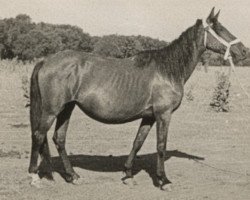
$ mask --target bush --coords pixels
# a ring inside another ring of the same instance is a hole
[[[28,74],[22,76],[22,85],[23,97],[24,97],[26,102],[25,107],[29,107],[30,105],[30,94],[29,96],[30,92],[30,81],[28,76],[26,75]]]
[[[107,35],[97,39],[96,38],[92,41],[95,41],[94,46],[94,53],[97,54],[107,57],[123,58],[127,58],[133,56],[139,52],[144,50],[157,49],[167,46],[169,44],[166,42],[162,41],[148,37],[142,36],[133,36],[113,35]]]
[[[215,87],[213,95],[212,100],[210,104],[211,107],[218,112],[228,112],[229,110],[229,90],[231,85],[229,80],[229,76],[227,75],[223,72],[217,72],[216,75],[217,86]]]
[[[189,101],[193,101],[194,99],[193,90],[194,86],[191,86],[187,91],[185,95],[186,99]]]
[[[20,14],[14,18],[10,18],[0,19],[0,59],[11,59],[16,56],[20,60],[24,61],[29,60],[33,60],[36,58],[40,58],[55,53],[59,51],[68,49],[80,51],[84,51],[89,52],[93,50],[93,46],[90,35],[86,33],[80,28],[76,26],[66,25],[56,25],[40,22],[42,23],[33,23],[31,19],[28,15],[24,14]]]

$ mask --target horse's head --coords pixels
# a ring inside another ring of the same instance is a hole
[[[205,26],[205,38],[204,40],[206,48],[213,51],[224,55],[224,59],[227,59],[229,55],[231,55],[234,61],[237,62],[246,58],[247,50],[247,48],[234,36],[218,21],[218,19],[220,11],[215,15],[214,14],[214,7],[206,20],[206,25],[202,25]]]

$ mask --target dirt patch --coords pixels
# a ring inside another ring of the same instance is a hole
[[[0,158],[16,158],[20,159],[21,157],[21,153],[17,151],[13,150],[6,152],[4,152],[1,148],[0,151]]]
[[[15,128],[26,128],[30,125],[28,124],[21,123],[19,124],[11,124],[9,125]]]

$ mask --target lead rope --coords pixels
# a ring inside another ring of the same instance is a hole
[[[236,80],[241,89],[247,97],[249,100],[250,96],[249,93],[248,93],[241,83],[239,78],[236,72],[234,63],[231,56],[228,56],[228,58],[231,68],[231,70],[234,74]],[[229,73],[230,75],[230,72]]]
[[[231,66],[229,73],[229,74],[231,73],[230,71],[233,71],[235,75],[235,77],[240,87],[244,92],[248,98],[250,97],[249,95],[240,82],[235,70],[235,66],[233,62],[232,58],[230,54],[230,49],[231,45],[235,44],[241,41],[238,40],[240,39],[237,39],[229,43],[215,33],[207,23],[204,23],[204,19],[203,21],[203,25],[205,28],[204,42],[204,46],[206,47],[207,39],[207,33],[208,31],[219,41],[227,47],[227,49],[224,56],[224,60],[229,60],[230,66]],[[203,166],[211,168],[225,173],[236,174],[242,176],[250,177],[248,176],[250,176],[249,172],[248,174],[246,169],[245,172],[246,173],[242,173],[234,171],[222,169],[206,163],[206,162],[198,160],[199,159],[194,159],[194,163],[195,162]]]
[[[250,176],[250,175],[246,170],[245,173],[242,173],[234,171],[223,169],[216,167],[212,165],[208,164],[203,161],[201,161],[197,159],[193,159],[194,161],[195,162],[199,164],[213,169],[217,171],[220,171],[225,173],[236,174],[242,176],[248,176],[246,177]]]

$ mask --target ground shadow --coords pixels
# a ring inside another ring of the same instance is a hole
[[[73,167],[78,167],[84,169],[101,172],[119,172],[124,170],[124,164],[128,156],[127,155],[117,156],[111,156],[89,155],[84,155],[70,155],[69,158]],[[133,167],[133,175],[135,175],[142,170],[146,171],[152,179],[154,185],[157,186],[156,173],[156,152],[151,154],[147,154],[141,155],[136,157],[134,166]],[[170,159],[172,157],[182,158],[196,160],[204,160],[204,158],[202,157],[192,155],[176,150],[167,151],[167,155],[165,161]],[[64,170],[61,159],[58,157],[53,157],[52,159],[53,171],[58,172],[64,179],[65,177]],[[41,163],[40,167],[40,171],[45,171],[46,165],[45,163]]]

